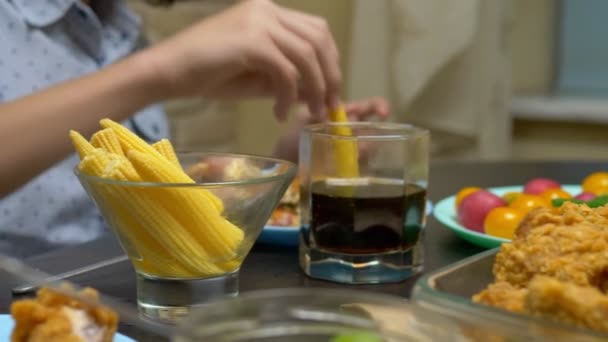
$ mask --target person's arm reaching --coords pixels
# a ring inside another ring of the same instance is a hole
[[[320,120],[311,115],[307,110],[302,110],[297,112],[294,122],[287,128],[279,138],[274,147],[273,154],[274,157],[288,160],[298,163],[299,136],[302,129],[308,125],[320,122]],[[383,97],[371,97],[373,98],[362,99],[347,103],[345,103],[345,109],[348,115],[349,122],[364,121],[374,117],[380,120],[384,120],[389,117],[391,111],[389,103]]]
[[[5,194],[13,190],[66,156],[72,149],[67,135],[68,129],[75,129],[91,135],[98,127],[98,121],[105,116],[117,120],[123,120],[138,110],[163,98],[160,89],[155,89],[156,82],[150,68],[143,65],[144,56],[134,56],[101,71],[75,80],[69,81],[25,97],[0,105],[0,135],[2,142],[0,164],[0,194]]]
[[[70,153],[68,130],[75,129],[88,135],[98,128],[98,120],[106,116],[120,122],[149,104],[172,98],[192,96],[203,96],[217,98],[255,96],[270,96],[275,98],[275,115],[283,121],[290,106],[297,101],[304,101],[315,116],[323,115],[326,108],[338,104],[341,79],[337,49],[326,24],[322,19],[280,7],[267,0],[248,0],[195,25],[171,38],[93,74],[61,84],[22,98],[0,105],[0,155],[0,196],[6,195]]]

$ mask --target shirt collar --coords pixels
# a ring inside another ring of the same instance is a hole
[[[41,27],[48,26],[58,21],[64,17],[69,10],[78,0],[12,0],[13,3],[28,24],[37,27]]]

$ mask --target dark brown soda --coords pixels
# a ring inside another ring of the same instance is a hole
[[[352,254],[358,254],[381,253],[406,249],[417,243],[420,237],[424,221],[426,198],[426,191],[423,187],[413,184],[404,185],[400,182],[376,181],[372,179],[365,184],[349,185],[331,185],[324,181],[313,183],[311,187],[311,219],[310,232],[317,247],[328,251]]]

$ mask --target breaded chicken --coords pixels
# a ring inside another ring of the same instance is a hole
[[[35,299],[26,299],[15,301],[11,307],[11,315],[16,323],[11,336],[11,342],[108,342],[112,341],[117,328],[118,320],[117,314],[110,309],[100,306],[92,307],[77,300],[47,288],[41,288]],[[98,291],[88,288],[83,290],[80,294],[89,303],[98,303]]]
[[[581,327],[591,328],[599,331],[608,332],[608,297],[597,289],[593,287],[575,285],[571,283],[563,282],[550,277],[542,276],[536,276],[529,284],[527,295],[525,297],[525,311],[532,315],[545,317],[556,320],[561,322],[568,323]]]
[[[515,312],[519,312],[548,318],[582,327],[608,332],[608,297],[605,293],[608,289],[608,207],[594,208],[567,202],[557,209],[542,208],[531,212],[517,230],[512,242],[503,244],[495,259],[494,268],[495,283],[473,297],[473,301]]]
[[[490,285],[484,290],[472,297],[474,302],[501,308],[513,312],[524,312],[524,299],[527,293],[527,289],[523,289],[517,288],[506,282],[498,282]]]
[[[608,287],[608,225],[608,221],[604,215],[608,213],[605,208],[597,209],[591,209],[584,205],[567,203],[557,210],[544,209],[535,211],[527,218],[511,243],[503,244],[496,258],[493,270],[496,282],[507,282],[518,288],[525,288],[534,275],[546,275],[554,277],[559,280],[571,282],[583,286],[592,286],[604,289]]]
[[[590,208],[586,205],[580,205],[570,202],[566,202],[558,208],[536,208],[529,213],[520,224],[515,233],[514,240],[524,238],[531,229],[547,224],[552,224],[560,226],[570,226],[585,222],[596,226],[602,230],[608,230],[608,206],[596,208]]]

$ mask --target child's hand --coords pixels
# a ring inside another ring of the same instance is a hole
[[[295,162],[298,160],[299,136],[301,130],[304,126],[320,122],[317,116],[312,116],[308,110],[301,110],[296,115],[295,123],[288,128],[285,133],[282,134],[274,148],[274,156],[278,158],[289,160]],[[350,102],[345,104],[345,108],[350,121],[364,121],[373,117],[383,120],[387,118],[390,114],[390,107],[388,103],[384,98],[377,97]]]
[[[323,18],[296,11],[276,4],[269,0],[248,0],[238,2],[229,9],[210,17],[145,51],[144,64],[148,65],[154,78],[160,80],[161,87],[157,90],[170,98],[189,96],[203,96],[209,98],[239,98],[251,96],[266,96],[275,98],[275,114],[279,120],[285,120],[288,111],[294,103],[305,102],[312,114],[321,115],[325,108],[337,106],[340,100],[341,75],[338,50],[328,25]]]

